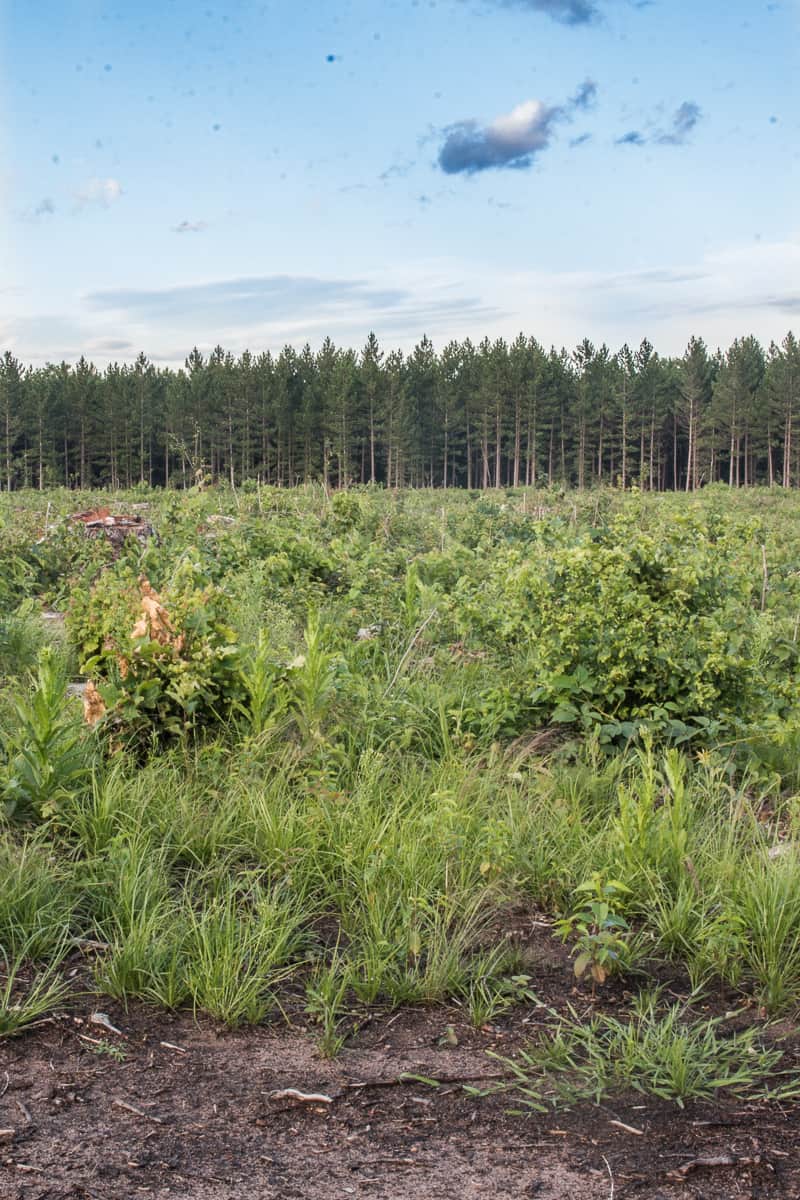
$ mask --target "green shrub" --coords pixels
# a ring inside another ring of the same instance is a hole
[[[195,559],[188,554],[181,559],[159,595],[145,576],[136,577],[129,564],[121,563],[104,574],[101,582],[87,593],[75,593],[68,615],[68,629],[81,650],[83,670],[97,681],[107,716],[124,731],[140,735],[175,736],[203,724],[224,719],[243,695],[236,638],[227,621],[228,600],[221,588],[209,582]]]
[[[599,731],[604,741],[633,738],[646,725],[681,743],[691,737],[708,738],[729,726],[788,700],[784,689],[769,689],[767,680],[786,677],[785,653],[778,661],[760,630],[769,617],[756,609],[758,578],[751,565],[752,547],[734,527],[714,542],[707,522],[688,512],[653,533],[639,529],[634,514],[626,512],[601,533],[562,534],[545,531],[525,555],[517,548],[497,553],[489,566],[489,580],[476,591],[474,579],[461,585],[457,611],[466,636],[480,639],[509,658],[507,690],[525,697],[529,722],[575,723]]]

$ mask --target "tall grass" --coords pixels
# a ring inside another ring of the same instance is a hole
[[[604,759],[591,746],[567,748],[546,759],[454,755],[437,763],[389,749],[373,749],[318,776],[292,746],[263,753],[248,739],[248,758],[236,742],[160,755],[138,768],[122,756],[50,826],[0,837],[0,944],[45,962],[67,934],[107,944],[95,967],[96,986],[121,999],[141,997],[172,1007],[188,1002],[231,1022],[260,1019],[273,1005],[288,974],[301,974],[312,957],[322,972],[338,953],[349,992],[363,1002],[427,1001],[468,994],[471,980],[482,977],[477,956],[485,948],[484,923],[500,903],[523,898],[552,914],[572,912],[574,888],[594,876],[626,884],[616,902],[637,934],[637,957],[668,958],[687,970],[692,987],[724,979],[774,1013],[800,1005],[800,897],[796,884],[798,864],[785,817],[771,826],[757,819],[762,799],[751,781],[744,792],[721,759],[695,762],[673,750],[661,756],[653,748]]]

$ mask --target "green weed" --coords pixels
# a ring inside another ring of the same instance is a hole
[[[605,1098],[633,1089],[684,1106],[689,1099],[708,1099],[724,1091],[742,1098],[763,1092],[783,1052],[762,1047],[756,1027],[726,1035],[721,1028],[722,1019],[691,1021],[680,1004],[660,1011],[657,996],[651,993],[642,995],[630,1020],[621,1020],[604,1014],[583,1022],[576,1015],[552,1020],[532,1046],[514,1059],[493,1055],[509,1072],[509,1079],[495,1090],[511,1092],[522,1105],[539,1111],[589,1100],[598,1105]]]

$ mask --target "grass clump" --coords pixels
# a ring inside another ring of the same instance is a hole
[[[68,998],[70,990],[59,969],[68,945],[63,940],[52,952],[46,967],[36,969],[32,964],[32,953],[36,948],[34,943],[22,944],[15,955],[10,956],[4,951],[0,952],[0,1039],[18,1034],[35,1024]]]
[[[262,1021],[276,1004],[275,988],[288,977],[297,964],[304,937],[302,926],[305,913],[302,903],[295,897],[267,888],[254,879],[242,890],[228,882],[219,893],[201,907],[189,907],[186,914],[186,979],[193,1005],[231,1026]]]
[[[781,1050],[762,1046],[756,1027],[725,1034],[722,1017],[693,1022],[679,1003],[660,1010],[656,994],[644,993],[638,998],[633,1015],[625,1021],[604,1013],[584,1022],[571,1008],[569,1017],[554,1016],[535,1043],[514,1059],[492,1055],[508,1069],[508,1078],[496,1090],[510,1093],[522,1106],[539,1111],[589,1100],[598,1105],[605,1098],[632,1090],[673,1102],[682,1108],[688,1100],[708,1099],[724,1091],[743,1098],[763,1094],[781,1058]]]

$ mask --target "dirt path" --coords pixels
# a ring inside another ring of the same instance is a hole
[[[122,1038],[88,1022],[92,1007],[88,1005],[0,1047],[0,1128],[16,1131],[0,1145],[0,1196],[5,1200],[131,1200],[135,1197],[205,1200],[415,1196],[459,1200],[482,1196],[582,1200],[643,1197],[653,1200],[800,1197],[800,1159],[795,1146],[800,1111],[786,1107],[690,1104],[685,1111],[641,1097],[599,1107],[585,1106],[569,1113],[510,1116],[508,1097],[472,1099],[458,1081],[497,1070],[485,1050],[510,1048],[524,1037],[534,1016],[521,1005],[489,1032],[472,1031],[454,1009],[411,1009],[373,1019],[333,1063],[320,1058],[311,1031],[264,1028],[232,1033],[186,1014],[169,1016],[147,1008],[105,1007]],[[272,1095],[288,1088],[328,1095],[330,1104]],[[396,1080],[404,1072],[438,1078],[440,1087]],[[459,1045],[441,1048],[438,1038],[453,1024]],[[123,1047],[122,1062],[108,1054],[107,1046]]]

